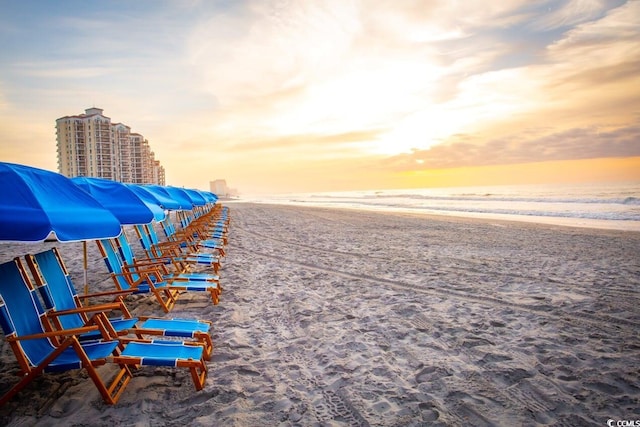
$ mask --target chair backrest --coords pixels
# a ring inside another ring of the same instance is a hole
[[[142,246],[146,253],[149,258],[159,258],[168,255],[161,248],[157,246],[159,242],[157,234],[154,229],[152,224],[147,224],[143,225],[135,225],[136,232],[140,240]]]
[[[174,236],[176,231],[175,228],[174,224],[171,222],[169,216],[162,221],[160,223],[161,226],[165,235],[168,240],[175,240]],[[151,237],[154,238],[155,235],[155,241],[157,244],[158,242],[157,234],[155,234],[155,230],[150,231],[154,236]]]
[[[180,224],[183,229],[187,227],[190,223],[191,222],[191,218],[187,211],[180,211],[177,213]]]
[[[56,248],[55,248],[33,255],[26,255],[28,265],[36,283],[36,287],[40,292],[46,308],[58,311],[78,308],[77,292],[68,272]],[[57,316],[63,329],[69,329],[82,327],[86,324],[86,319],[78,313],[61,316]]]
[[[138,280],[139,276],[135,272],[125,271],[123,262],[118,251],[113,246],[112,241],[108,239],[96,240],[96,242],[98,247],[113,280],[117,287],[122,290],[127,290],[131,289],[131,285],[127,277],[134,281]]]
[[[135,264],[135,255],[124,232],[119,236],[117,237],[117,241],[119,253],[122,259],[126,264],[131,265]]]
[[[6,337],[19,337],[46,332],[43,322],[44,309],[37,296],[37,291],[33,288],[19,259],[14,260],[0,265],[0,324]],[[42,360],[52,352],[55,347],[48,338],[37,338],[12,342],[12,348],[22,368],[26,370],[25,362],[31,367],[39,365]]]
[[[155,254],[153,252],[153,243],[149,234],[147,230],[147,225],[135,225],[135,230],[138,237],[141,245],[148,257],[153,258]]]

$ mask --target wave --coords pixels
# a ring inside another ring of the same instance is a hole
[[[624,199],[622,203],[626,205],[640,205],[640,198],[634,197],[628,197]]]
[[[378,194],[354,196],[350,195],[311,195],[310,198],[314,199],[337,200],[365,200],[388,199],[421,200],[419,201],[484,201],[529,203],[586,204],[610,204],[633,205],[640,205],[640,198],[634,197],[615,197],[611,198],[593,197],[587,198],[565,197],[545,197],[499,196],[491,193],[487,193],[482,195],[476,195],[464,194],[452,196],[445,196],[427,195],[415,193],[397,194]]]
[[[281,195],[261,201],[299,205],[347,208],[365,210],[417,212],[451,215],[490,217],[496,215],[509,217],[515,219],[556,218],[563,221],[574,219],[579,220],[591,220],[611,222],[622,221],[640,229],[640,183],[630,183],[625,185],[618,184],[585,186],[528,186],[455,188],[443,189],[381,190]]]
[[[353,199],[328,201],[321,203],[314,201],[299,199],[290,199],[289,202],[296,204],[319,205],[326,207],[343,207],[359,209],[394,210],[399,210],[419,212],[450,213],[468,214],[505,215],[513,216],[571,218],[582,219],[626,221],[640,221],[640,210],[610,211],[597,210],[593,211],[565,210],[550,210],[548,205],[541,205],[534,209],[515,209],[503,206],[455,206],[415,205],[404,203],[377,203],[373,202],[365,203],[359,202]]]

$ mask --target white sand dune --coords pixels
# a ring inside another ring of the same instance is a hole
[[[156,425],[293,426],[356,425],[389,426],[451,425],[535,425],[604,426],[608,420],[640,420],[640,234],[502,222],[265,205],[230,203],[232,222],[228,254],[222,273],[223,294],[217,307],[204,294],[184,293],[170,316],[212,319],[215,348],[205,391],[195,392],[186,371],[141,368],[116,406],[106,406],[82,371],[42,376],[0,410],[1,425]],[[82,282],[81,244],[58,244],[79,289]],[[89,243],[91,289],[112,287],[94,245]],[[15,381],[15,359],[3,339],[0,355],[0,385],[6,388]],[[1,261],[48,246],[1,244]],[[130,299],[134,312],[161,315],[160,307],[145,296]]]

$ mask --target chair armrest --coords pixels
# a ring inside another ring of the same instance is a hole
[[[67,329],[40,333],[20,336],[10,336],[6,337],[6,341],[16,341],[34,339],[48,338],[53,337],[72,336],[76,336],[99,329],[99,326],[86,326],[84,327]]]
[[[72,314],[82,313],[101,312],[107,312],[121,309],[122,305],[119,303],[108,303],[106,304],[101,304],[97,305],[89,306],[78,307],[73,309],[57,310],[52,310],[47,312],[46,315],[50,317],[61,316]]]

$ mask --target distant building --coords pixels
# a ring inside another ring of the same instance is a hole
[[[226,180],[222,179],[217,179],[219,180],[211,181],[210,184],[210,191],[215,194],[219,197],[226,197],[228,192],[227,183],[226,185]]]
[[[112,123],[110,118],[103,115],[103,109],[93,107],[85,110],[84,114],[63,117],[56,120],[56,128],[58,167],[60,173],[69,177],[81,176],[96,177],[123,182],[143,184],[156,184],[165,185],[165,172],[159,161],[155,159],[148,142],[143,136],[137,133],[132,133],[130,127],[121,123]]]
[[[237,197],[239,192],[233,188],[229,188],[227,185],[226,180],[222,179],[218,179],[210,182],[210,191],[215,194],[220,198],[224,198]]]

